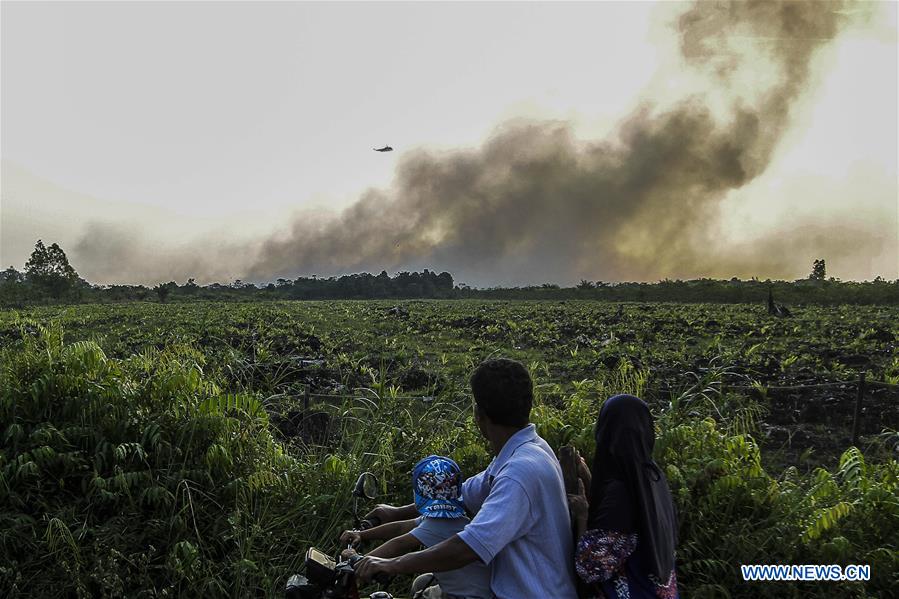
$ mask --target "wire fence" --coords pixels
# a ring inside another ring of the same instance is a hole
[[[759,383],[751,385],[734,385],[722,383],[722,390],[766,392],[771,391],[777,392],[840,388],[847,391],[855,387],[855,405],[852,428],[852,444],[857,445],[861,427],[865,392],[874,388],[879,388],[899,391],[899,385],[882,381],[868,381],[865,372],[861,372],[858,379],[794,385],[770,385]],[[361,389],[356,393],[316,393],[306,387],[303,394],[290,396],[296,399],[302,398],[304,412],[308,410],[318,400],[328,401],[364,400],[376,401],[381,397],[374,389]],[[437,395],[391,395],[391,398],[410,401],[432,402],[438,399]],[[538,386],[570,384],[572,381],[540,380]]]
[[[845,389],[860,384],[857,380],[782,386],[783,385],[771,385],[760,383],[752,385],[741,385],[723,384],[722,388],[726,390],[749,391],[768,390],[773,391],[796,391],[835,388],[841,388]],[[307,399],[311,405],[313,399],[379,399],[380,395],[375,390],[367,389],[362,392],[354,393],[320,393],[307,391],[300,395],[291,395],[291,397]],[[395,399],[406,400],[435,401],[439,395],[414,394],[412,395],[390,395]],[[899,384],[888,383],[881,381],[866,381],[865,385],[870,388],[875,387],[895,390],[899,391]],[[571,383],[571,381],[549,381],[541,380],[534,386],[558,385],[563,386]]]
[[[782,386],[757,384],[749,386],[726,386],[731,389],[765,391],[799,391],[819,389],[838,388],[845,390],[855,388],[855,403],[852,424],[852,444],[857,446],[861,429],[865,394],[869,389],[878,388],[892,390],[899,390],[899,385],[882,381],[868,381],[866,372],[860,372],[857,380],[847,381],[836,381],[824,383]]]
[[[858,447],[863,425],[865,398],[876,389],[881,389],[891,394],[899,391],[899,385],[882,381],[868,381],[866,372],[861,372],[856,379],[792,385],[769,385],[757,382],[750,385],[743,384],[735,385],[725,380],[715,386],[722,392],[784,393],[835,389],[839,389],[844,400],[841,404],[845,411],[840,410],[848,419],[851,415],[851,445]],[[350,392],[314,392],[311,386],[306,386],[301,394],[280,394],[274,397],[290,398],[302,404],[302,412],[293,416],[287,424],[295,429],[290,435],[296,435],[298,430],[305,431],[299,434],[308,436],[310,442],[323,443],[332,433],[331,419],[326,416],[327,410],[315,410],[314,405],[318,403],[331,408],[347,409],[347,401],[377,403],[386,395],[373,388],[359,387]],[[440,399],[461,400],[463,395],[456,394],[450,399],[446,393],[422,394],[396,394],[395,387],[388,395],[391,399],[426,404]],[[573,385],[574,381],[545,380],[537,379],[534,385],[547,395],[565,394]],[[793,397],[793,409],[797,409],[811,397]],[[673,388],[660,388],[653,390],[663,395],[665,391],[676,392]],[[310,430],[300,424],[310,417]],[[850,399],[845,396],[852,393],[855,399],[850,405]],[[325,417],[324,421],[314,419],[319,416]],[[555,385],[558,389],[545,389]]]
[[[726,389],[739,390],[755,390],[760,389],[780,391],[798,391],[811,389],[840,388],[845,388],[848,386],[854,386],[858,384],[857,380],[851,381],[838,381],[832,382],[785,386],[760,384],[754,385],[726,385]],[[899,390],[899,385],[880,381],[866,381],[867,387],[876,387]]]

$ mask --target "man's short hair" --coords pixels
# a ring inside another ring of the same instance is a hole
[[[517,427],[525,427],[529,422],[529,417],[533,402],[533,382],[527,370],[520,362],[504,358],[486,360],[479,365],[471,376],[470,382],[475,401],[478,407],[494,424]]]

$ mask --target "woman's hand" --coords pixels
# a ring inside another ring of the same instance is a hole
[[[360,583],[365,584],[378,574],[384,573],[390,576],[397,574],[395,566],[396,562],[395,558],[381,558],[369,556],[365,556],[354,566],[355,576]]]
[[[580,528],[582,524],[585,529],[588,515],[589,507],[586,495],[584,481],[579,478],[578,483],[578,493],[574,494],[568,494],[567,497],[572,521]]]
[[[356,546],[363,540],[361,535],[361,531],[355,530],[345,530],[340,536],[339,541],[341,545],[349,545]]]
[[[578,454],[579,461],[578,468],[578,476],[585,488],[587,490],[591,489],[592,477],[592,472],[583,457]],[[586,496],[589,501],[589,491],[587,491]]]

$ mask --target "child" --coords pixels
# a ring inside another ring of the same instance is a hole
[[[439,456],[430,456],[420,461],[413,470],[413,487],[415,504],[421,516],[410,520],[389,523],[361,531],[345,531],[340,538],[341,543],[355,544],[361,541],[390,539],[366,555],[377,557],[396,557],[417,550],[422,546],[431,547],[462,531],[469,519],[466,515],[461,495],[462,475],[460,468],[452,459]],[[487,599],[493,596],[490,590],[490,568],[479,561],[458,569],[434,574],[443,596],[455,599]]]

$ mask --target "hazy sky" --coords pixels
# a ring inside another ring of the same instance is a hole
[[[144,282],[297,276],[313,263],[317,275],[337,274],[363,266],[448,268],[473,284],[569,281],[580,276],[653,279],[663,276],[804,276],[814,257],[826,257],[832,275],[847,278],[899,277],[897,162],[897,3],[867,4],[839,32],[812,55],[809,77],[764,172],[715,200],[719,216],[702,235],[738,253],[766,235],[809,236],[795,260],[746,262],[726,257],[655,269],[618,266],[584,266],[559,274],[551,265],[535,261],[533,272],[499,259],[474,268],[436,245],[413,260],[408,252],[383,261],[369,256],[290,263],[290,254],[298,245],[278,245],[278,259],[270,259],[272,242],[308,234],[339,235],[320,223],[353,205],[371,188],[391,194],[398,165],[423,151],[435,156],[477,150],[511,119],[566,122],[577,143],[616,138],[622,125],[644,101],[665,107],[710,84],[680,56],[677,19],[691,4],[638,2],[561,3],[312,3],[210,2],[31,3],[3,1],[2,9],[0,264],[22,267],[37,238],[61,243],[77,270],[92,282]],[[767,85],[764,70],[749,70],[727,92],[751,94]],[[859,236],[877,240],[856,253],[835,254]],[[384,143],[396,148],[392,154],[371,151]],[[720,101],[712,91],[706,96],[713,112]]]

